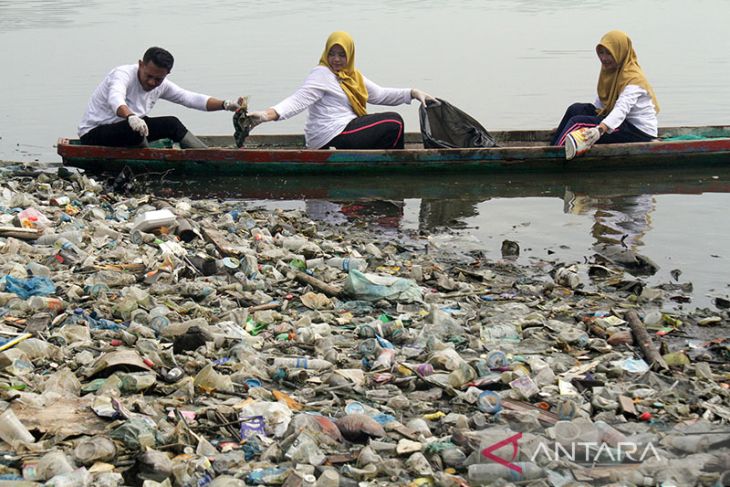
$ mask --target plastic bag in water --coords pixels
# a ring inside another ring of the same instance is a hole
[[[390,276],[385,276],[369,273],[365,273],[352,269],[349,273],[344,285],[345,292],[356,299],[368,301],[376,301],[382,299],[386,299],[404,302],[422,301],[422,293],[415,281],[408,279]]]

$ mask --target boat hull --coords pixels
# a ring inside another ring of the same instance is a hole
[[[211,147],[204,149],[144,148],[119,148],[79,145],[78,141],[59,139],[58,150],[65,165],[82,168],[91,172],[117,172],[128,166],[136,173],[173,173],[179,175],[213,176],[349,173],[465,171],[508,172],[577,172],[598,170],[726,164],[730,161],[730,127],[666,128],[665,135],[700,135],[714,138],[623,144],[596,145],[585,155],[570,161],[565,160],[563,148],[540,145],[539,139],[547,136],[547,131],[497,133],[501,147],[469,149],[436,149],[408,148],[416,145],[418,134],[408,134],[407,148],[402,150],[311,150],[300,148],[289,148],[301,143],[301,136],[263,136],[251,137],[253,145],[245,148]],[[231,139],[227,137],[208,137],[208,142],[228,145]]]

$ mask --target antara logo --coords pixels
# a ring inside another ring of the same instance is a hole
[[[562,457],[574,462],[589,464],[593,464],[600,461],[621,462],[627,461],[634,462],[642,462],[650,455],[660,460],[660,455],[652,443],[641,445],[630,442],[620,442],[613,447],[603,442],[573,442],[566,446],[556,442],[552,449],[541,441],[532,453],[529,460],[534,463],[539,456],[544,456],[550,461],[555,461]],[[481,451],[481,455],[522,475],[523,469],[513,462],[517,457],[520,447],[518,442],[522,439],[523,433],[518,433],[488,446]],[[512,456],[509,461],[492,453],[508,445],[512,445]]]
[[[522,468],[516,464],[512,463],[516,458],[519,452],[519,448],[518,441],[523,437],[521,432],[510,437],[493,444],[485,448],[481,452],[483,456],[492,460],[504,466],[513,470],[519,474],[522,474]],[[512,444],[513,450],[512,458],[508,461],[491,453],[509,444]]]

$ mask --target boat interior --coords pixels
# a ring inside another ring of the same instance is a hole
[[[526,130],[524,131],[498,131],[490,132],[499,147],[533,147],[548,146],[553,132],[549,130]],[[303,134],[273,135],[260,134],[247,136],[244,148],[255,149],[305,149],[305,144]],[[706,127],[671,127],[659,129],[659,140],[676,137],[691,136],[702,138],[730,138],[730,126],[708,126]],[[200,136],[198,137],[210,147],[236,148],[235,142],[232,135],[228,136],[216,135],[218,136]],[[424,149],[420,132],[405,133],[405,149]]]

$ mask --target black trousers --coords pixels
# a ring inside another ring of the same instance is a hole
[[[394,112],[383,112],[385,113],[369,114],[356,118],[349,123],[342,132],[328,143],[324,145],[323,150],[333,146],[338,149],[404,149],[404,123],[402,117]]]
[[[131,147],[140,145],[144,138],[139,134],[131,129],[127,121],[123,120],[112,124],[98,126],[85,134],[80,139],[81,143],[85,145],[94,145],[118,147]],[[142,117],[148,127],[149,131],[148,140],[152,141],[164,138],[169,138],[176,142],[180,141],[188,131],[178,118],[173,116],[165,116],[163,117]]]
[[[575,130],[586,127],[594,127],[599,125],[605,117],[601,117],[596,114],[596,108],[593,104],[585,103],[574,103],[568,108],[557,129],[551,145],[556,146],[564,145],[566,135]],[[598,140],[597,144],[604,144],[634,142],[648,142],[655,138],[646,134],[627,121],[625,121],[611,133],[606,133]]]

